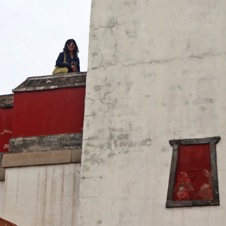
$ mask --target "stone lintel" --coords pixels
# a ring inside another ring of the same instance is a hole
[[[75,163],[80,163],[81,161],[81,153],[82,153],[81,149],[77,149],[73,150],[61,150],[55,151],[37,152],[17,153],[8,154],[4,154],[3,156],[2,163],[2,167],[5,168],[19,167],[26,166],[31,166],[52,165],[60,164]]]
[[[82,133],[75,133],[71,134],[61,134],[42,136],[27,137],[11,138],[9,144],[9,148],[10,152],[28,152],[47,151],[51,151],[63,150],[67,150],[80,149],[82,145]]]

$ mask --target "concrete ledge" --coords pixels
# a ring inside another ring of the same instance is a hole
[[[13,94],[10,94],[6,95],[0,95],[0,108],[12,108],[13,106],[13,100],[14,96]]]
[[[67,150],[55,151],[37,152],[17,153],[7,154],[3,155],[2,166],[4,168],[16,167],[27,166],[48,165],[60,164],[73,163],[80,163],[81,161],[81,149],[76,149],[74,150]]]
[[[5,181],[5,169],[0,167],[0,181]]]
[[[58,75],[50,75],[40,76],[28,77],[24,82],[14,89],[13,90],[14,93],[19,92],[25,92],[41,90],[49,90],[63,88],[74,87],[85,86],[86,84],[86,72],[75,72],[73,73],[69,73]]]
[[[74,133],[70,134],[61,134],[45,136],[24,137],[15,138],[11,138],[9,142],[9,148],[10,152],[28,152],[47,151],[51,151],[56,150],[54,151],[63,150],[73,150],[76,148],[80,149],[82,145],[82,133]]]
[[[81,161],[82,149],[78,149],[80,150],[71,151],[71,161],[74,163],[81,163]]]

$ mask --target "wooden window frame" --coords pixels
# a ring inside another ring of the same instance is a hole
[[[217,162],[216,145],[220,140],[221,139],[218,135],[217,137],[200,138],[194,139],[187,139],[169,140],[170,145],[173,147],[173,151],[172,156],[170,173],[169,180],[167,198],[166,204],[166,208],[181,207],[203,206],[216,206],[220,205],[219,194],[218,178],[217,167]],[[196,145],[199,144],[209,144],[210,146],[210,154],[211,170],[212,182],[213,196],[213,200],[191,200],[173,201],[173,194],[175,178],[177,165],[178,155],[178,149],[179,145]]]

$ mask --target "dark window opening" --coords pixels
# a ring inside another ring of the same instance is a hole
[[[171,164],[171,168],[169,182],[166,206],[167,208],[174,207],[197,206],[219,205],[219,192],[218,185],[217,166],[216,149],[216,145],[220,139],[220,137],[210,137],[212,138],[195,139],[191,139],[169,140],[170,143],[173,147],[173,152]]]

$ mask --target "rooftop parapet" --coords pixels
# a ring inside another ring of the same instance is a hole
[[[85,86],[86,82],[86,72],[81,72],[77,73],[71,73],[55,75],[39,76],[32,77],[28,77],[26,80],[13,90],[14,93],[21,92],[31,91],[46,90],[74,87]]]
[[[71,73],[59,75],[53,75],[29,77],[17,87],[13,89],[14,95],[13,122],[12,129],[12,137],[9,146],[10,152],[30,152],[41,151],[77,149],[81,147],[84,113],[85,86],[86,82],[86,72],[82,72],[80,73]]]
[[[12,108],[13,106],[13,99],[14,95],[13,94],[10,94],[6,95],[0,95],[0,108]]]

